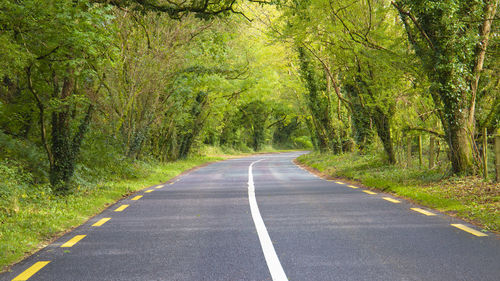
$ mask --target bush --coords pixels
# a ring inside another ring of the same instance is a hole
[[[300,148],[309,149],[313,148],[313,145],[311,140],[309,136],[299,136],[301,137],[297,137],[293,138],[294,147],[296,148]]]
[[[31,174],[34,182],[47,182],[48,176],[48,164],[47,157],[44,151],[36,145],[28,140],[14,137],[4,133],[0,129],[0,159],[10,159],[15,160],[17,165],[22,166],[25,170]]]
[[[27,186],[31,180],[31,176],[20,168],[18,164],[14,162],[10,162],[3,160],[0,164],[0,216],[5,215],[10,215],[19,211],[19,198],[24,196],[26,196]]]
[[[123,179],[136,178],[145,176],[144,166],[142,162],[133,160],[125,156],[119,144],[113,138],[100,134],[95,131],[91,131],[84,140],[75,171],[74,179],[72,180],[74,185],[79,186],[96,185],[94,184],[103,181],[117,179]]]

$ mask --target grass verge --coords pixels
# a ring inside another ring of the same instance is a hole
[[[47,195],[42,189],[29,196],[29,200],[19,200],[17,212],[7,215],[0,215],[0,272],[5,271],[9,265],[19,261],[26,256],[45,246],[71,229],[83,223],[123,197],[138,190],[167,181],[185,171],[197,166],[210,162],[224,159],[224,157],[195,157],[190,159],[167,163],[150,165],[148,175],[140,178],[103,182],[91,188],[77,189],[72,194],[62,197]]]
[[[324,154],[315,152],[301,156],[296,160],[300,163],[315,169],[324,175],[334,178],[353,180],[369,187],[392,193],[420,204],[463,219],[491,231],[500,232],[500,183],[486,182],[476,177],[459,178],[445,177],[446,170],[418,168],[411,169],[385,164],[379,156],[369,155],[361,155],[354,153],[340,155]]]

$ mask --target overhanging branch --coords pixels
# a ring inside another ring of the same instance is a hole
[[[402,130],[403,132],[414,131],[419,131],[428,133],[444,139],[445,139],[445,135],[444,134],[430,129],[419,127],[412,127],[408,126]]]

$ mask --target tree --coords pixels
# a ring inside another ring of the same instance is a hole
[[[383,145],[389,163],[395,163],[395,154],[393,146],[392,133],[393,128],[392,121],[398,99],[402,92],[411,85],[406,79],[412,71],[410,62],[402,30],[395,22],[397,14],[381,1],[360,1],[356,2],[337,0],[321,0],[323,1],[294,2],[284,7],[282,19],[285,23],[276,24],[280,38],[293,38],[316,62],[315,70],[325,74],[321,78],[324,88],[331,93],[325,94],[326,99],[319,104],[330,104],[329,114],[335,116],[329,123],[333,124],[328,130],[333,135],[336,142],[348,147],[350,142],[346,135],[351,134],[358,138],[358,143],[370,142],[371,130],[374,129]],[[321,113],[315,117],[326,118],[327,114]]]
[[[474,172],[474,139],[475,131],[476,101],[478,93],[478,87],[482,72],[492,26],[499,0],[473,1],[423,1],[403,0],[391,2],[399,13],[407,33],[408,38],[421,61],[431,84],[431,92],[434,103],[445,132],[447,142],[449,147],[453,172],[457,174],[466,174]]]
[[[246,2],[264,4],[272,4],[272,1],[254,0],[246,0],[242,1],[232,0],[196,0],[192,1],[176,0],[97,0],[92,0],[98,3],[112,4],[118,7],[131,7],[136,10],[140,10],[146,12],[157,12],[166,14],[173,19],[180,19],[190,14],[193,14],[200,18],[209,19],[221,15],[236,14],[245,15],[237,9],[239,2]]]
[[[338,154],[341,150],[341,148],[337,142],[336,132],[333,126],[330,113],[331,109],[331,105],[329,97],[327,93],[326,84],[326,79],[317,73],[317,71],[311,61],[310,55],[306,53],[307,51],[302,47],[298,47],[301,75],[306,85],[308,91],[307,96],[309,110],[311,111],[312,118],[317,138],[319,142],[319,148],[321,152],[332,151]]]
[[[38,1],[8,1],[5,5],[1,24],[10,36],[11,47],[17,50],[17,68],[5,74],[4,81],[15,81],[22,95],[31,95],[32,103],[38,110],[38,125],[40,132],[40,141],[45,149],[50,167],[50,182],[56,192],[64,193],[68,191],[68,184],[74,172],[76,159],[79,153],[82,140],[88,128],[94,107],[93,102],[100,89],[99,74],[95,70],[104,60],[104,55],[109,47],[108,34],[105,27],[109,22],[109,9],[89,4],[85,1],[49,1],[40,6]]]

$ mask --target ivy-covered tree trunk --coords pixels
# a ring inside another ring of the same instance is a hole
[[[69,183],[74,173],[76,160],[81,148],[82,141],[87,131],[90,124],[91,115],[93,111],[93,106],[90,104],[84,117],[80,122],[77,132],[71,138],[71,129],[69,125],[69,112],[60,112],[52,114],[52,123],[51,146],[52,157],[53,161],[50,166],[50,172],[49,174],[50,182],[56,193],[66,193],[69,189]]]
[[[189,153],[193,143],[195,139],[199,134],[204,123],[205,116],[203,114],[203,110],[208,98],[208,94],[204,92],[199,92],[196,97],[195,102],[192,106],[190,114],[191,118],[191,122],[188,122],[188,126],[184,126],[183,133],[180,137],[181,138],[178,158],[182,159],[187,157]]]
[[[473,138],[473,134],[474,130],[473,123],[470,123],[468,119],[468,108],[463,107],[455,110],[446,110],[443,118],[442,119],[442,124],[444,122],[445,134],[450,150],[450,155],[453,171],[458,174],[462,174],[474,172],[475,169],[473,145],[474,147]]]
[[[51,124],[51,134],[49,139],[46,135],[45,123],[44,119],[46,107],[43,103],[42,100],[33,86],[31,68],[28,68],[27,73],[28,87],[36,102],[40,112],[39,119],[41,139],[46,151],[49,162],[49,181],[55,193],[62,194],[67,193],[69,189],[69,183],[74,173],[76,160],[81,148],[82,141],[88,129],[90,122],[93,109],[92,103],[89,105],[74,134],[72,134],[71,122],[77,118],[77,112],[76,105],[69,102],[70,97],[75,93],[75,79],[71,70],[66,71],[67,76],[63,79],[62,86],[60,84],[55,73],[52,76],[52,86],[53,88],[52,99],[61,103],[58,108],[52,109],[50,124]]]
[[[380,108],[376,107],[373,111],[372,118],[373,121],[377,130],[376,130],[379,137],[382,142],[385,152],[387,156],[387,161],[391,164],[395,164],[396,162],[391,135],[390,124],[390,119]]]
[[[314,125],[310,117],[306,117],[308,118],[305,118],[305,122],[309,131],[310,137],[311,135],[311,140],[313,145],[313,149],[316,150],[320,150],[318,135],[316,132]]]
[[[332,122],[330,114],[330,103],[328,98],[326,95],[326,79],[320,80],[323,78],[318,76],[305,49],[302,47],[298,48],[301,75],[305,82],[308,93],[307,97],[308,101],[308,106],[311,112],[312,119],[320,151],[323,152],[331,151],[335,153],[341,153],[341,146],[338,142],[335,129],[332,125]]]
[[[365,123],[371,119],[375,126],[375,130],[381,142],[382,142],[388,163],[395,164],[396,162],[391,133],[391,119],[394,113],[394,105],[393,101],[388,101],[387,98],[381,100],[376,88],[371,88],[369,81],[374,81],[375,77],[373,71],[369,70],[367,75],[363,75],[361,65],[358,61],[358,71],[353,80],[353,84],[350,88],[350,96],[356,97],[353,104],[353,109],[357,108],[356,105],[363,107],[361,111],[357,113],[358,115],[369,114],[370,118],[363,117]],[[363,105],[361,101],[361,97],[369,101],[369,104]],[[369,134],[368,128],[363,128],[365,134]]]
[[[369,113],[365,107],[362,103],[356,86],[351,83],[346,83],[344,88],[347,96],[352,104],[351,109],[351,114],[352,118],[351,120],[353,128],[353,137],[361,152],[363,152],[369,144],[370,145],[373,141],[373,131],[371,125],[372,121]]]
[[[77,132],[72,139],[70,136],[70,128],[66,125],[69,124],[66,114],[53,114],[51,147],[53,162],[50,166],[50,182],[57,193],[66,193],[69,188],[68,184],[75,171],[75,165],[76,159],[80,151],[82,141],[87,131],[90,124],[91,114],[93,110],[92,104],[90,105],[85,116],[81,122]]]

